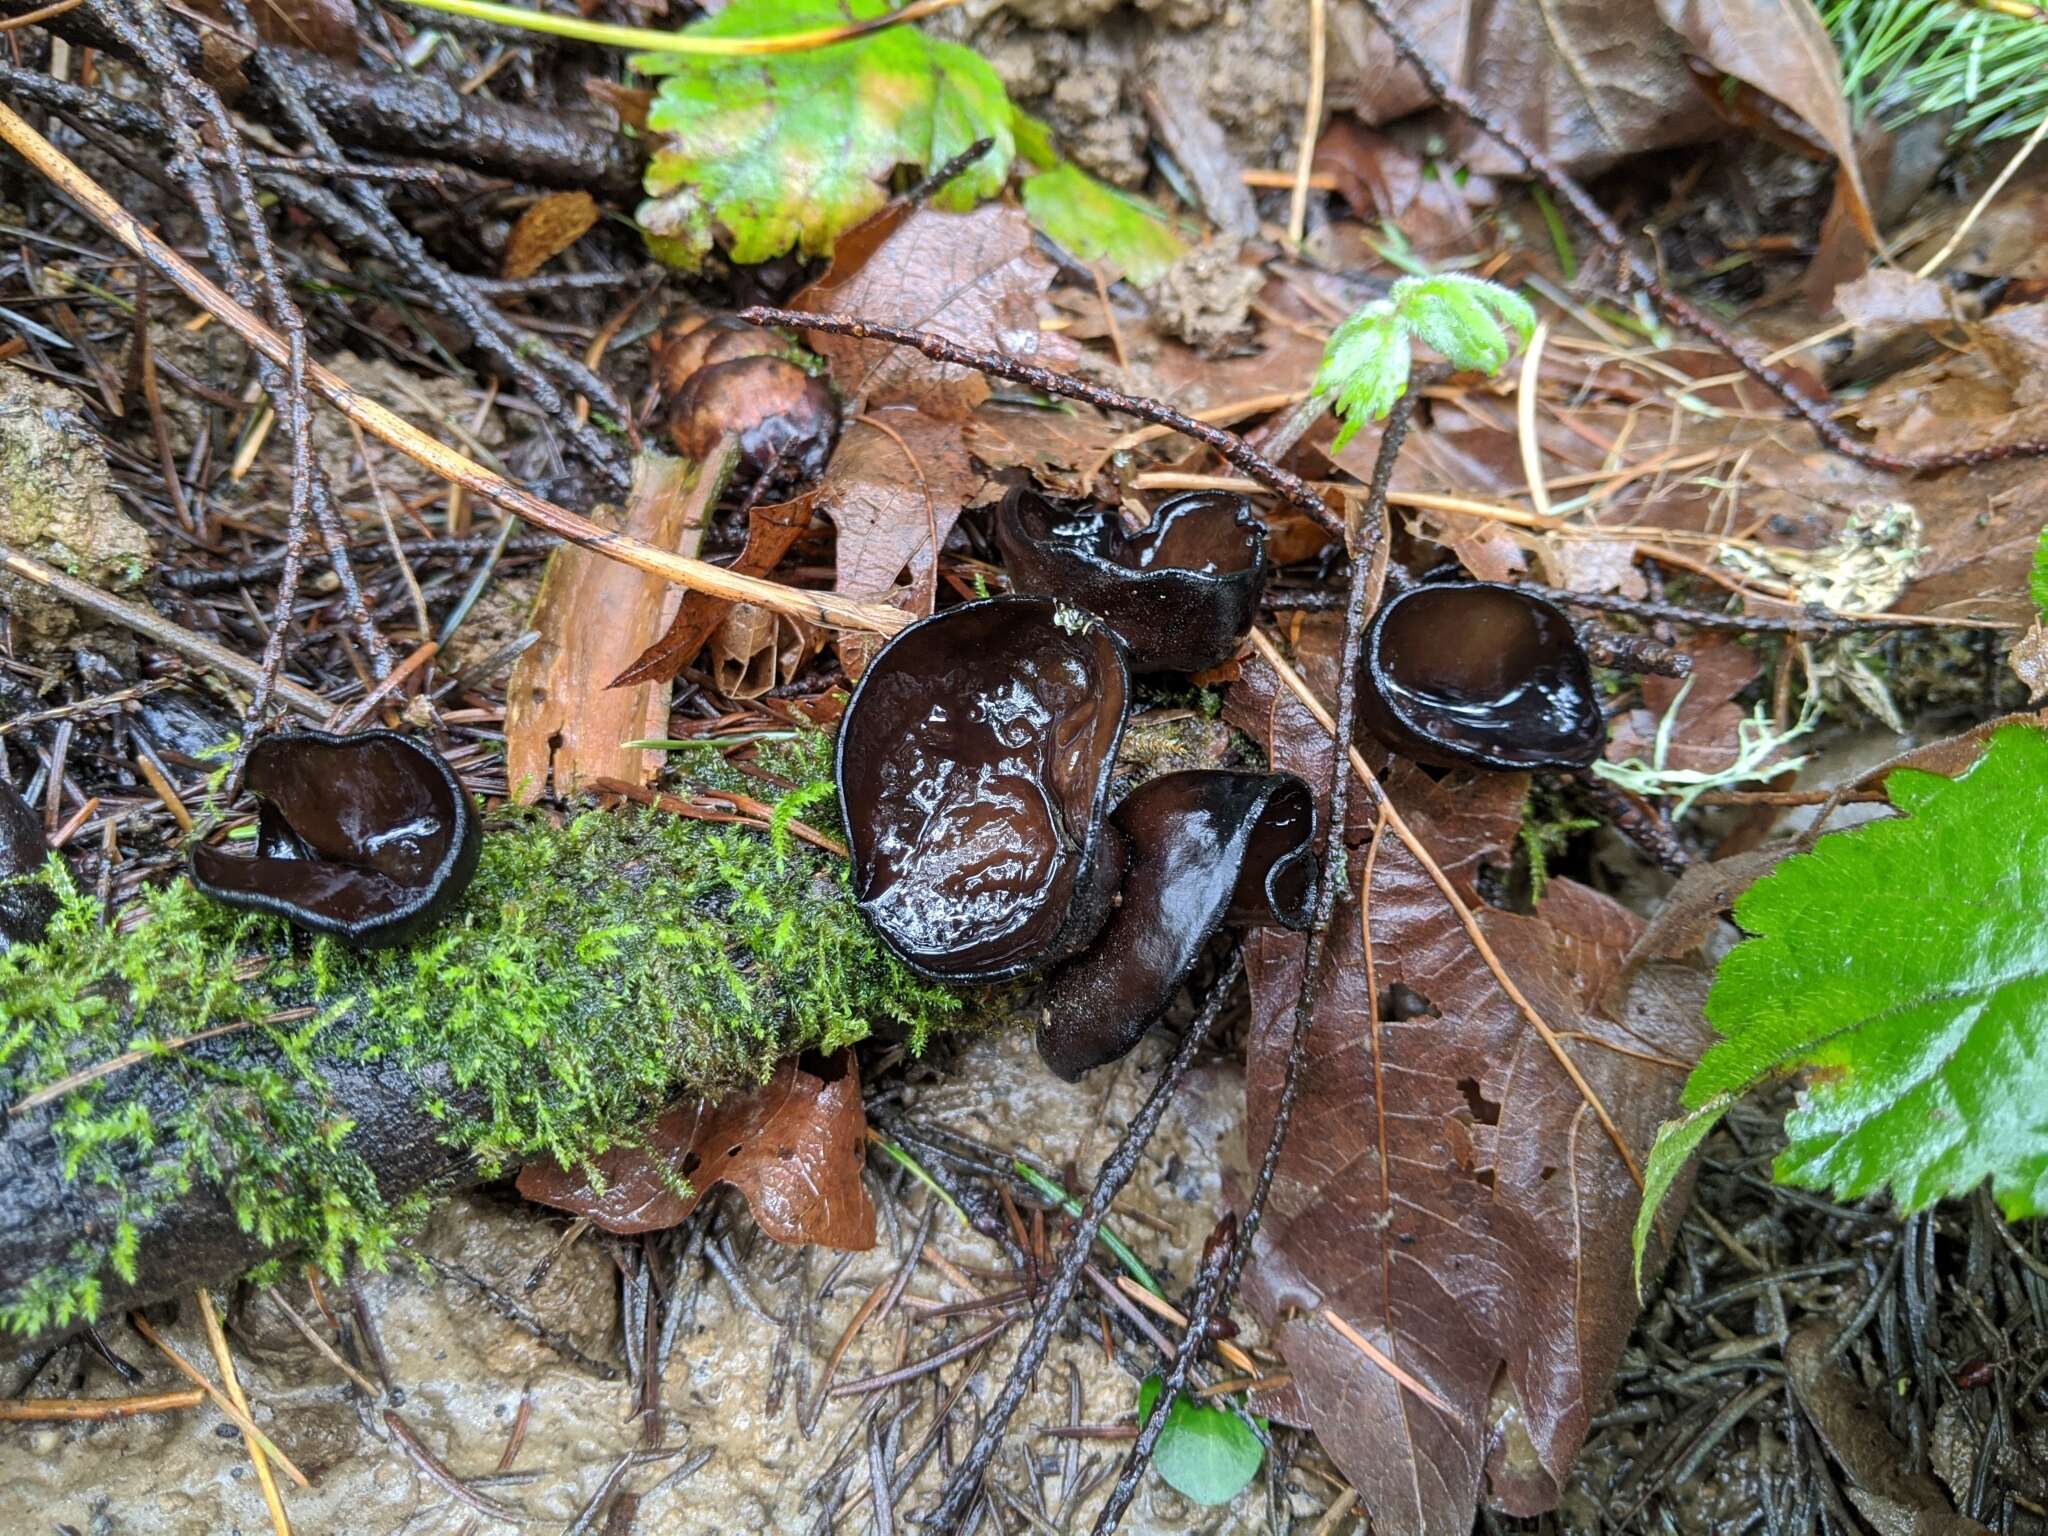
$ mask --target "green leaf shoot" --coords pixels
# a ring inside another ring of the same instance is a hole
[[[1907,1213],[1987,1182],[2009,1218],[2048,1215],[2048,923],[2041,922],[2043,869],[2048,869],[2048,732],[2014,724],[1995,733],[1982,759],[1955,780],[1908,768],[1891,773],[1884,788],[1900,816],[1825,836],[1807,853],[1787,859],[1738,899],[1733,915],[1750,937],[1723,960],[1705,1010],[1721,1037],[1691,1075],[1682,1102],[1689,1115],[1664,1127],[1651,1157],[1653,1180],[1637,1232],[1638,1258],[1656,1200],[1731,1099],[1773,1078],[1804,1071],[1807,1082],[1773,1173],[1781,1181],[1851,1199],[1884,1191]]]
[[[1514,346],[1509,333],[1526,344],[1536,324],[1535,310],[1522,296],[1489,281],[1453,272],[1397,279],[1386,298],[1369,303],[1341,324],[1331,335],[1315,383],[1315,394],[1328,397],[1341,424],[1334,447],[1341,450],[1368,420],[1382,420],[1407,390],[1414,340],[1421,340],[1461,371],[1498,372],[1506,365]]]
[[[1241,1417],[1225,1408],[1183,1394],[1174,1400],[1155,1449],[1153,1466],[1171,1487],[1199,1505],[1217,1506],[1229,1503],[1251,1481],[1263,1460],[1264,1448],[1259,1437]],[[1141,1383],[1137,1413],[1141,1423],[1149,1418],[1163,1388],[1162,1378],[1156,1373]]]

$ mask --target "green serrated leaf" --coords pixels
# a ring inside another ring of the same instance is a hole
[[[1145,201],[1099,181],[1069,162],[1031,176],[1022,186],[1022,200],[1031,221],[1067,251],[1086,263],[1102,259],[1114,264],[1133,283],[1144,287],[1161,277],[1186,248],[1161,215]]]
[[[1521,296],[1490,282],[1454,273],[1399,279],[1388,294],[1407,329],[1460,369],[1494,373],[1505,365],[1512,349],[1506,331],[1511,326],[1525,342],[1536,324],[1534,310]]]
[[[1723,960],[1706,1008],[1721,1035],[1689,1080],[1683,1103],[1695,1111],[1782,1073],[1804,1068],[1810,1075],[1801,1103],[1786,1122],[1788,1145],[1774,1169],[1779,1180],[1852,1198],[1884,1190],[1907,1212],[1989,1182],[2008,1217],[2048,1215],[2048,926],[2041,914],[2048,891],[2048,733],[2025,725],[1997,731],[1982,759],[1958,779],[1899,769],[1885,787],[1901,816],[1828,835],[1809,853],[1788,859],[1738,900],[1735,918],[1753,936]]]
[[[999,78],[974,51],[903,26],[805,52],[728,58],[687,55],[640,55],[632,62],[643,73],[663,76],[647,121],[654,145],[638,217],[658,256],[691,270],[720,245],[738,262],[760,262],[793,250],[807,256],[828,254],[835,237],[884,204],[887,180],[898,166],[935,168],[987,137],[992,147],[932,197],[934,207],[960,211],[1001,192],[1016,152],[1014,112]],[[879,0],[736,0],[717,15],[685,30],[696,36],[758,37],[876,17],[891,9]]]
[[[2048,625],[2048,526],[2044,526],[2037,544],[2029,579],[2030,593],[2041,622]]]
[[[1239,1417],[1228,1410],[1183,1394],[1175,1399],[1156,1447],[1152,1465],[1171,1487],[1199,1505],[1216,1506],[1228,1503],[1251,1482],[1262,1461],[1264,1448],[1257,1434]],[[1138,1406],[1139,1422],[1148,1419],[1163,1388],[1162,1378],[1154,1373],[1141,1385]]]
[[[1375,301],[1351,316],[1331,334],[1315,384],[1316,393],[1329,395],[1341,425],[1332,450],[1340,452],[1367,420],[1382,420],[1405,391],[1412,359],[1410,339],[1390,301]]]
[[[1718,1096],[1676,1120],[1660,1125],[1644,1170],[1644,1194],[1633,1234],[1634,1284],[1640,1293],[1645,1251],[1659,1210],[1692,1154],[1734,1103],[1735,1095]]]

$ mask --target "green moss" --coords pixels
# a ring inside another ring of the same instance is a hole
[[[53,1105],[51,1124],[66,1178],[95,1186],[116,1212],[111,1243],[79,1242],[58,1266],[0,1297],[0,1329],[29,1333],[95,1314],[104,1272],[134,1279],[139,1232],[165,1199],[199,1181],[222,1190],[245,1230],[337,1271],[351,1256],[376,1266],[426,1207],[383,1200],[317,1064],[338,1059],[387,1060],[453,1085],[422,1107],[445,1122],[445,1137],[492,1169],[543,1154],[573,1165],[631,1137],[676,1090],[713,1096],[766,1077],[776,1060],[797,1049],[832,1050],[889,1025],[916,1048],[962,1011],[958,996],[913,978],[880,945],[852,903],[842,862],[787,839],[789,815],[832,825],[829,785],[820,786],[822,743],[813,737],[776,749],[769,765],[804,788],[784,802],[780,836],[638,810],[586,813],[559,825],[532,813],[488,833],[478,875],[458,912],[426,941],[361,956],[206,901],[181,880],[145,898],[110,929],[54,861],[48,876],[63,901],[44,944],[0,954],[0,1101],[13,1102],[129,1050],[157,1058],[74,1088]],[[198,1046],[169,1050],[163,1042],[249,1019],[265,1021]]]

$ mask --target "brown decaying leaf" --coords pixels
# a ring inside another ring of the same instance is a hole
[[[706,650],[712,681],[717,691],[732,700],[752,700],[793,678],[822,645],[822,633],[814,627],[749,603],[735,604],[711,634]]]
[[[1038,302],[1057,270],[1035,250],[1029,223],[1019,208],[990,203],[963,215],[897,204],[886,208],[840,239],[826,274],[797,293],[791,306],[814,312],[845,312],[906,327],[935,331],[969,347],[999,352],[1023,362],[1060,370],[1072,365],[1076,351],[1066,339],[1039,329]],[[920,353],[882,343],[811,332],[806,342],[830,363],[834,382],[845,399],[866,408],[896,404],[916,406],[932,417],[959,420],[990,395],[986,379],[972,370],[927,359]]]
[[[530,804],[546,792],[552,777],[555,793],[567,795],[589,779],[612,778],[639,784],[650,782],[661,766],[660,753],[625,749],[622,742],[666,735],[670,696],[666,677],[628,689],[608,689],[607,683],[664,628],[678,590],[656,578],[593,552],[565,545],[551,554],[531,622],[541,638],[516,661],[506,694],[507,779],[514,800]],[[663,455],[643,454],[635,467],[635,481],[620,523],[621,531],[668,549],[694,552],[715,497],[719,475],[696,476],[689,465]]]
[[[1483,1487],[1509,1512],[1530,1515],[1553,1504],[1636,1316],[1627,1242],[1639,1192],[1584,1099],[1498,988],[1424,868],[1391,837],[1376,856],[1356,847],[1349,878],[1369,903],[1340,906],[1310,1031],[1303,1087],[1245,1289],[1293,1374],[1292,1396],[1271,1406],[1299,1414],[1361,1493],[1378,1531],[1465,1536]],[[1569,1048],[1640,1158],[1707,1038],[1699,1012],[1706,978],[1688,967],[1651,961],[1616,983],[1640,922],[1603,895],[1557,880],[1537,918],[1482,909],[1481,924],[1503,963]],[[1247,1146],[1265,1145],[1284,1067],[1299,982],[1302,940],[1261,932],[1247,946],[1254,1001],[1247,1084]],[[1389,780],[1405,815],[1461,886],[1484,859],[1503,860],[1515,817],[1472,817],[1465,792],[1414,771]],[[1272,761],[1322,783],[1329,747],[1277,698],[1264,713],[1277,727]],[[1452,1407],[1446,1415],[1405,1391],[1317,1315],[1329,1307]],[[1594,1000],[1610,988],[1623,996],[1607,1013]]]
[[[1866,242],[1875,249],[1879,240],[1863,183],[1851,117],[1842,86],[1842,65],[1817,9],[1809,0],[1657,0],[1657,12],[1696,55],[1790,108],[1833,150],[1849,190],[1846,208]]]
[[[641,683],[673,681],[697,656],[734,604],[705,594],[689,591],[683,597],[666,632],[640,655],[607,686],[621,688]],[[750,513],[747,543],[730,568],[739,574],[768,576],[809,524],[814,491],[788,502],[755,507]]]
[[[919,617],[933,612],[937,583],[937,556],[965,504],[976,497],[985,480],[964,448],[961,426],[905,407],[869,412],[850,421],[827,472],[814,491],[814,508],[832,521],[838,533],[834,591],[887,601]],[[879,643],[873,636],[841,634],[836,651],[850,676],[858,676]]]
[[[1396,9],[1401,22],[1417,39],[1425,55],[1570,171],[1595,171],[1644,151],[1697,141],[1724,130],[1689,79],[1679,39],[1639,0],[1411,0]],[[1414,72],[1399,62],[1383,35],[1367,23],[1340,76],[1332,101],[1353,106],[1368,123],[1382,124],[1431,105],[1431,98]],[[1465,124],[1451,125],[1459,156],[1487,173],[1519,173],[1519,161]]]
[[[874,1245],[876,1213],[861,1176],[865,1161],[866,1125],[855,1055],[849,1048],[824,1061],[811,1057],[785,1059],[762,1088],[711,1104],[675,1105],[657,1118],[642,1147],[617,1148],[595,1160],[596,1183],[582,1169],[566,1170],[551,1162],[529,1164],[517,1177],[519,1192],[529,1199],[583,1216],[608,1232],[631,1234],[667,1229],[684,1221],[714,1184],[725,1183],[741,1191],[762,1231],[777,1242],[862,1251]],[[676,1192],[687,1181],[689,1195]]]
[[[1642,704],[1615,722],[1606,752],[1610,762],[1635,758],[1652,762],[1659,728],[1682,690],[1685,695],[1667,741],[1666,767],[1678,770],[1712,772],[1728,767],[1738,755],[1738,726],[1749,712],[1731,701],[1761,674],[1759,653],[1727,637],[1706,635],[1688,639],[1680,648],[1694,660],[1690,686],[1682,680],[1647,675],[1641,680]]]
[[[508,236],[501,259],[501,276],[510,279],[529,277],[580,239],[599,220],[599,208],[591,194],[579,190],[546,194],[523,210]]]

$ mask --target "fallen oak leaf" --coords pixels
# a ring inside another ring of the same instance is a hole
[[[933,611],[937,595],[938,555],[963,508],[977,496],[986,481],[964,448],[959,425],[901,407],[870,411],[852,419],[825,474],[812,493],[812,507],[831,521],[837,531],[834,591],[886,601],[921,619]],[[858,677],[876,648],[851,634],[840,634],[836,651],[850,676]]]
[[[1687,680],[1650,676],[1642,679],[1642,704],[1616,720],[1606,753],[1609,762],[1654,761],[1659,739],[1673,710],[1661,765],[1671,769],[1712,773],[1729,767],[1739,754],[1739,728],[1749,713],[1732,701],[1761,674],[1761,663],[1757,652],[1726,637],[1706,636],[1687,641],[1681,648],[1694,662]]]
[[[1055,276],[1055,266],[1037,253],[1027,218],[1017,208],[991,204],[960,215],[896,203],[841,237],[827,272],[794,296],[790,308],[817,313],[852,313],[873,321],[935,332],[962,345],[1058,370],[1072,365],[1072,344],[1039,328],[1037,303]],[[959,421],[990,395],[989,384],[980,372],[886,343],[811,330],[806,343],[830,363],[834,381],[845,399],[866,409],[891,404],[912,405],[935,417]]]
[[[763,1233],[778,1242],[859,1251],[874,1245],[876,1214],[862,1178],[867,1130],[854,1051],[847,1049],[828,1059],[787,1057],[760,1089],[711,1104],[675,1105],[657,1119],[639,1146],[613,1148],[586,1169],[567,1169],[548,1161],[523,1167],[516,1184],[524,1197],[583,1216],[610,1233],[631,1234],[663,1230],[685,1221],[713,1185],[725,1183],[741,1191]]]

